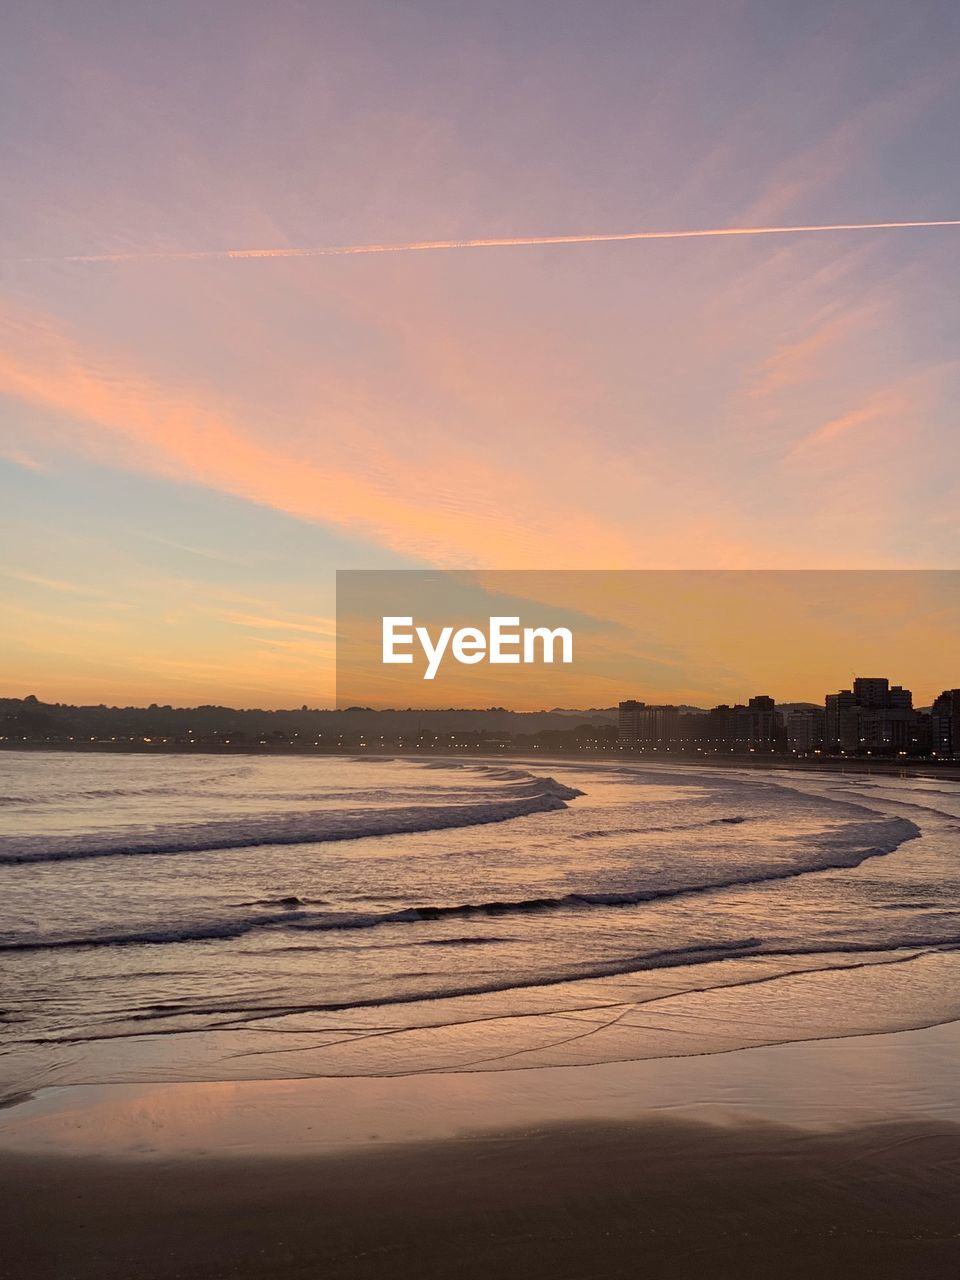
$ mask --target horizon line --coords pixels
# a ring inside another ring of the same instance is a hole
[[[503,713],[515,715],[545,714],[570,715],[617,711],[622,703],[636,702],[642,707],[653,710],[667,708],[704,713],[723,707],[747,706],[740,702],[721,702],[706,706],[688,702],[650,702],[635,698],[620,698],[617,703],[607,706],[545,706],[524,709],[502,705],[388,706],[354,703],[347,706],[232,706],[224,703],[164,704],[50,702],[33,695],[16,696],[0,694],[0,703],[20,702],[43,707],[82,711],[143,711],[180,712],[221,711],[244,713],[289,714],[343,714],[349,712],[387,712],[405,714],[441,714],[453,712],[488,713]],[[846,690],[827,690],[820,701],[804,698],[781,698],[772,694],[748,695],[748,697],[771,697],[777,707],[790,706],[823,709],[826,697]],[[932,695],[932,702],[941,695]],[[912,710],[924,710],[915,705]]]

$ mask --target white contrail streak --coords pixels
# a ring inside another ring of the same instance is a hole
[[[540,246],[652,240],[669,240],[842,232],[856,232],[901,229],[960,227],[960,219],[944,220],[902,221],[759,227],[731,227],[689,230],[661,230],[613,233],[444,240],[310,247],[104,253],[18,259],[23,263],[53,262],[58,263],[103,264],[161,260],[198,261],[225,259],[283,259],[468,249]]]

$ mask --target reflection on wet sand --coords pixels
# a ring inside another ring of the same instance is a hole
[[[777,1046],[695,1057],[521,1071],[420,1074],[387,1078],[243,1081],[73,1087],[47,1090],[0,1114],[0,1151],[166,1157],[217,1154],[301,1154],[366,1145],[437,1140],[505,1129],[583,1122],[630,1122],[657,1112],[721,1122],[752,1118],[810,1128],[920,1118],[960,1123],[960,1086],[955,1067],[960,1044],[960,1022],[919,1031]]]

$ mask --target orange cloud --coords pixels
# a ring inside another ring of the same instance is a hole
[[[775,397],[807,381],[817,374],[825,361],[837,357],[840,349],[853,338],[877,323],[889,311],[889,306],[878,301],[827,316],[800,339],[782,344],[763,363],[747,393],[756,400]]]
[[[8,312],[1,319],[5,350],[0,359],[0,392],[96,428],[93,433],[72,429],[67,446],[117,464],[217,488],[309,520],[327,523],[400,552],[440,564],[497,563],[509,565],[555,563],[559,557],[556,532],[566,517],[537,483],[525,485],[486,466],[480,453],[450,443],[435,467],[389,455],[372,474],[361,474],[315,458],[307,447],[295,452],[278,439],[269,446],[259,442],[236,408],[192,389],[170,388],[81,345],[49,322]],[[632,552],[628,538],[613,526],[580,513],[577,543],[562,550],[564,564],[628,563]],[[349,437],[351,423],[343,420],[329,423],[322,444],[333,457],[339,436]]]
[[[835,440],[853,430],[886,417],[896,409],[902,406],[902,402],[885,403],[881,400],[876,400],[830,420],[820,426],[796,445],[792,451],[792,456],[797,456],[807,451]]]
[[[332,618],[319,618],[304,622],[294,620],[235,613],[227,613],[222,616],[228,621],[245,628],[273,630],[288,630],[307,633],[331,639],[336,633],[336,620]]]
[[[908,377],[874,391],[858,405],[823,422],[796,443],[788,455],[787,461],[810,456],[864,428],[872,426],[885,428],[885,445],[897,451],[908,434],[914,435],[915,450],[920,441],[916,425],[930,417],[932,400],[942,393],[944,381],[955,373],[957,367],[953,362],[937,366],[932,366],[919,374]]]

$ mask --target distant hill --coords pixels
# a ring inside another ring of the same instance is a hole
[[[335,742],[341,736],[388,737],[469,733],[474,736],[489,734],[534,734],[547,731],[571,731],[580,725],[614,726],[618,715],[615,708],[580,710],[573,709],[518,712],[499,707],[428,710],[406,709],[378,710],[363,707],[335,710],[302,708],[298,710],[241,709],[212,705],[184,708],[155,704],[145,707],[76,706],[58,703],[43,703],[33,696],[23,699],[0,699],[0,737],[37,741],[164,738],[186,741],[322,740],[324,744]]]

